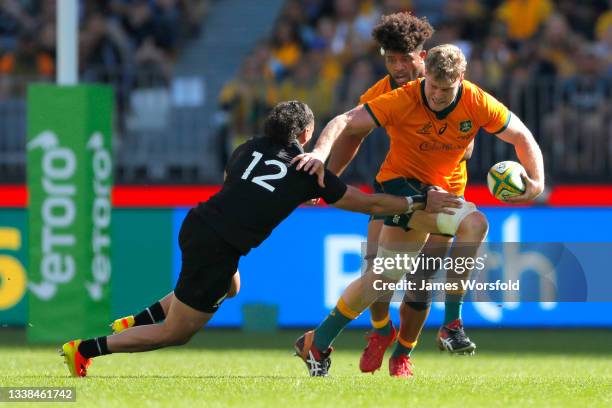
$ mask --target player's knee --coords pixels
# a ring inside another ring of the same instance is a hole
[[[194,334],[184,334],[184,335],[176,337],[173,345],[177,346],[181,346],[187,344],[191,339],[193,335]]]
[[[487,220],[484,214],[478,210],[467,215],[461,222],[457,231],[456,235],[463,236],[472,237],[479,240],[484,238],[488,231],[489,225]]]
[[[166,347],[173,346],[180,346],[188,343],[195,333],[195,331],[189,330],[165,327],[159,340],[159,345]]]

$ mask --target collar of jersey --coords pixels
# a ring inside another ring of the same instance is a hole
[[[303,154],[304,152],[304,150],[300,143],[296,140],[295,139],[291,146],[289,147],[292,149],[296,149],[298,153],[296,154]]]
[[[395,81],[391,75],[389,73],[389,81],[391,89],[391,90],[395,90],[395,89],[399,88],[399,84]]]
[[[421,93],[422,99],[425,105],[431,112],[435,114],[435,115],[438,120],[442,120],[446,118],[455,108],[459,102],[462,95],[463,84],[460,85],[458,92],[454,100],[448,107],[441,111],[437,112],[431,109],[427,101],[425,94],[425,78],[421,82]]]

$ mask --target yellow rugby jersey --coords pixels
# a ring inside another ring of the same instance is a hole
[[[392,91],[382,95],[364,104],[376,124],[385,128],[390,138],[391,146],[386,158],[376,178],[379,183],[398,177],[415,178],[425,183],[439,186],[456,194],[459,184],[464,188],[467,177],[465,172],[460,183],[452,180],[453,171],[460,163],[469,144],[474,138],[480,128],[492,133],[499,133],[507,128],[511,115],[510,111],[501,103],[474,84],[466,80],[462,81],[455,101],[442,112],[434,112],[429,108],[424,95],[424,78],[420,78]]]
[[[364,93],[361,96],[359,102],[360,104],[364,104],[372,100],[381,95],[391,91],[399,87],[397,83],[392,79],[390,75],[386,75],[386,76],[377,82]]]
[[[465,159],[460,161],[460,162],[453,170],[449,180],[449,187],[447,191],[458,196],[463,196],[467,181],[467,168]],[[376,83],[363,94],[360,98],[360,104],[365,104],[379,96],[399,87],[389,74]]]

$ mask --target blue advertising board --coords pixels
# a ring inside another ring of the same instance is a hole
[[[242,282],[241,293],[235,298],[226,300],[210,324],[217,326],[240,326],[242,322],[242,307],[246,304],[261,304],[278,305],[278,322],[281,327],[309,327],[317,325],[333,306],[345,287],[360,274],[362,245],[366,238],[367,216],[329,208],[300,208],[279,226],[265,242],[242,259],[239,266]],[[612,226],[612,208],[483,208],[490,224],[488,242],[536,242],[605,243],[611,238],[608,232]],[[465,302],[462,318],[472,327],[612,327],[612,302]],[[435,302],[426,325],[432,327],[440,325],[443,315],[443,303]],[[174,216],[175,239],[187,209],[176,209]],[[173,268],[175,281],[180,270],[179,246],[175,243]],[[370,325],[368,312],[351,324],[355,327]],[[612,275],[603,268],[599,277],[601,283],[612,282]],[[397,319],[398,304],[393,304],[392,314]],[[605,265],[604,258],[590,261]]]

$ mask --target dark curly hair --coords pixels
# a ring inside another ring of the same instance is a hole
[[[382,16],[380,23],[373,28],[372,35],[373,37],[383,50],[405,53],[410,53],[422,49],[424,42],[433,35],[434,29],[429,23],[426,17],[419,18],[407,12],[399,12],[393,14]]]
[[[302,131],[314,122],[314,114],[307,104],[299,101],[288,101],[281,102],[274,106],[266,118],[264,124],[264,132],[265,136],[270,138],[281,145],[287,146],[293,143]]]

